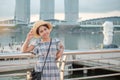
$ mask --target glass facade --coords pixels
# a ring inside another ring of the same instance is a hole
[[[15,13],[14,19],[16,20],[16,24],[28,24],[30,21],[30,0],[16,0]]]

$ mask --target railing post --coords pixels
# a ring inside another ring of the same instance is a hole
[[[88,71],[89,70],[85,69],[83,71],[84,76],[87,76]],[[82,67],[85,68],[86,68],[86,66]]]
[[[67,56],[65,55],[63,55],[63,57],[61,61],[60,74],[60,80],[64,80],[64,71],[66,59]]]
[[[29,75],[31,75],[31,72],[29,71],[27,71],[26,78],[26,80],[31,80],[33,78]]]

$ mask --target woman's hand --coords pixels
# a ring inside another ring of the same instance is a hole
[[[27,38],[25,39],[30,40],[34,37],[33,34],[33,30],[31,29],[27,35]]]
[[[60,43],[59,47],[60,45],[60,48],[57,53],[56,58],[57,61],[60,57],[61,58],[62,55],[64,50],[64,47],[62,43]]]

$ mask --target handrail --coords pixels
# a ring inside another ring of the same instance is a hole
[[[98,66],[94,66],[94,65],[91,67],[76,68],[74,69],[67,69],[61,68],[61,72],[63,72],[63,74],[60,76],[62,77],[61,80],[77,80],[81,79],[79,80],[84,79],[98,78],[102,77],[115,76],[120,75],[120,73],[116,72],[118,73],[108,74],[94,76],[82,77],[74,78],[64,79],[64,75],[63,77],[64,73],[64,72],[72,71],[85,70],[94,69],[105,68],[103,69],[108,68],[120,67],[120,64],[117,65],[113,64],[108,64],[106,65]],[[76,55],[79,56],[77,55],[81,55],[94,54],[92,55],[97,54],[106,54],[107,52],[107,54],[111,53],[118,54],[120,53],[120,50],[118,49],[103,49],[99,50],[95,50],[81,51],[76,51],[64,52],[63,56],[64,55],[67,55],[65,56],[70,55],[72,56],[73,54],[74,56]],[[79,59],[69,60],[63,61],[65,60],[61,60],[62,63],[64,63],[64,66],[68,61],[68,63],[73,62],[77,62],[92,61],[96,61],[97,59],[97,61],[101,60],[116,59],[120,59],[120,56],[106,57],[105,57],[101,56],[103,57],[88,59]]]
[[[0,69],[2,67],[10,66],[8,67],[13,66],[15,66],[26,65],[36,64],[36,62],[29,62],[26,64],[27,63],[15,64],[10,64],[4,65],[0,65]]]
[[[17,53],[19,54],[15,53],[17,54],[0,54],[0,59],[9,58],[25,58],[30,57],[34,57],[36,56],[31,53]]]
[[[97,50],[88,50],[82,51],[78,50],[80,51],[76,50],[72,50],[71,52],[71,50],[66,52],[66,51],[62,54],[64,55],[70,55],[74,54],[72,55],[83,54],[94,54],[107,53],[114,53],[112,52],[119,53],[120,51],[120,49],[101,49]],[[21,53],[23,52],[20,53],[16,54],[18,53],[14,54],[0,54],[0,59],[7,58],[23,58],[30,57],[34,57],[36,56],[31,53]]]
[[[98,50],[94,50],[80,51],[72,51],[64,52],[62,57],[61,61],[57,61],[57,62],[61,62],[61,66],[60,69],[61,73],[60,71],[61,79],[59,80],[73,80],[84,79],[95,78],[102,77],[111,76],[120,75],[120,73],[109,74],[103,75],[94,76],[86,77],[74,78],[68,79],[64,79],[64,73],[65,71],[69,71],[84,70],[91,69],[104,68],[119,67],[120,67],[120,64],[116,65],[112,64],[114,65],[107,64],[109,65],[101,66],[95,66],[82,68],[70,69],[65,69],[65,67],[66,63],[70,62],[74,62],[89,61],[101,60],[110,59],[116,59],[120,58],[120,56],[110,57],[102,57],[90,59],[81,59],[67,60],[67,56],[69,55],[73,56],[71,55],[81,55],[94,54],[92,55],[97,54],[102,54],[109,53],[107,54],[111,53],[118,54],[120,53],[120,50],[118,49],[102,49]],[[19,54],[5,55],[4,54],[0,56],[0,59],[5,59],[9,58],[7,59],[12,58],[27,58],[29,60],[31,58],[37,57],[35,55],[28,53],[24,53],[26,54]],[[23,74],[18,74],[20,75],[16,74],[10,74],[12,75],[5,75],[7,76],[18,75],[18,76]],[[20,66],[16,64],[13,64],[15,65],[11,65],[14,66]],[[31,63],[30,61],[29,64],[35,63],[33,62]],[[9,66],[7,65],[3,64],[5,65],[3,66]],[[3,75],[0,75],[1,78]],[[23,64],[24,66],[24,63]]]
[[[12,74],[6,74],[0,75],[0,77],[4,77],[17,76],[26,76],[26,73],[16,73]]]
[[[100,68],[108,68],[109,67],[109,68],[116,67],[120,66],[120,65],[106,65],[106,66],[95,66],[95,67],[75,68],[75,69],[66,69],[64,71],[78,71],[78,70],[88,70],[88,69],[100,69]],[[62,70],[63,71],[63,70]]]
[[[119,59],[120,57],[116,57],[112,58],[104,58],[100,59],[102,58],[94,59],[90,60],[92,59],[83,59],[77,60],[79,59],[74,60],[70,60],[62,61],[60,62],[69,62],[67,63],[72,62],[76,62],[89,61],[99,60],[112,59]]]
[[[114,53],[112,52],[119,53],[120,51],[120,49],[101,49],[97,50],[90,50],[82,51],[78,51],[74,50],[76,51],[64,52],[63,56],[64,55],[71,55],[84,54],[98,54],[102,53],[100,54],[105,53]]]
[[[79,80],[88,79],[99,78],[112,76],[116,76],[120,75],[120,73],[114,73],[112,74],[107,74],[103,75],[91,76],[86,77],[76,78],[64,79],[65,80]]]

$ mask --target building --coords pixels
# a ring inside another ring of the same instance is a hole
[[[24,24],[28,24],[30,21],[30,0],[16,0],[15,13],[14,20],[15,18],[16,24],[22,24],[20,23]]]
[[[69,22],[74,22],[78,21],[79,15],[79,0],[64,0],[65,12],[65,20]]]
[[[55,7],[54,8],[55,2],[54,0],[40,0],[40,19],[44,20],[53,19],[54,19],[54,13],[55,13],[54,9]]]

